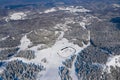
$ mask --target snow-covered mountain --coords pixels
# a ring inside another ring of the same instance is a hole
[[[60,1],[56,1],[52,0],[51,3],[49,1],[45,1],[37,0],[31,4],[32,0],[27,3],[27,0],[23,2],[14,0],[15,2],[6,3],[6,5],[2,4],[0,9],[3,13],[0,12],[0,80],[119,80],[119,71],[120,67],[119,56],[120,58],[119,52],[120,48],[119,27],[120,20],[119,19],[120,14],[119,11],[119,3],[116,1],[107,1],[101,0],[103,1],[92,0],[94,1],[87,0],[84,2],[83,0],[79,1],[75,0],[75,2],[71,0],[71,1],[64,0]],[[16,1],[16,6],[15,4]]]

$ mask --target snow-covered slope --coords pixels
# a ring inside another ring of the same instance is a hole
[[[109,57],[107,62],[106,65],[105,67],[104,65],[104,71],[108,72],[106,73],[111,73],[110,68],[111,70],[111,66],[115,68],[118,67],[120,67],[120,55],[117,55]]]
[[[4,17],[5,21],[9,22],[7,21],[11,20],[24,20],[27,15],[26,13],[22,12],[12,12],[14,13],[10,13],[7,17]]]
[[[30,48],[28,48],[28,45],[32,44],[31,43],[29,39],[28,39],[26,35],[21,38],[21,39],[20,50],[26,50],[26,49],[35,51],[36,58],[31,60],[29,60],[22,58],[16,57],[12,58],[9,60],[7,60],[7,62],[15,60],[21,60],[26,63],[34,63],[38,65],[41,64],[44,66],[45,66],[46,70],[39,74],[40,75],[44,75],[40,77],[41,78],[37,80],[60,80],[59,73],[58,75],[58,70],[59,66],[60,66],[64,65],[61,63],[66,60],[65,59],[69,58],[73,55],[76,55],[82,50],[88,46],[90,45],[88,44],[86,45],[83,43],[84,46],[82,47],[80,47],[76,44],[70,42],[65,38],[60,39],[62,40],[57,40],[53,46],[49,48],[41,50],[39,50],[37,49],[41,47],[41,45],[34,46]],[[54,72],[51,75],[51,73],[53,70]],[[62,50],[65,49],[64,51]]]
[[[56,31],[45,30],[44,32],[44,29],[40,29],[40,31],[39,33],[41,37],[39,38],[44,38],[48,39],[47,41],[51,40],[51,43],[53,39],[53,45],[42,48],[45,45],[49,45],[42,42],[36,45],[34,45],[29,35],[30,33],[25,34],[21,39],[20,41],[20,45],[16,47],[18,47],[20,48],[18,52],[21,51],[30,50],[35,52],[35,58],[29,60],[22,57],[17,57],[15,56],[11,58],[8,60],[4,60],[2,61],[8,62],[16,60],[20,60],[28,64],[33,63],[37,65],[43,65],[45,68],[45,70],[44,70],[38,74],[38,76],[37,80],[61,80],[60,76],[59,75],[59,67],[64,66],[63,63],[66,59],[70,58],[75,55],[79,55],[77,54],[86,48],[90,45],[90,35],[89,31],[88,32],[86,28],[85,26],[87,25],[85,21],[74,21],[74,17],[73,19],[69,18],[65,18],[65,21],[55,25],[52,29]],[[68,12],[68,11],[72,13],[81,12],[88,12],[90,11],[82,7],[77,7],[71,6],[69,7],[59,7],[50,9],[43,12],[43,13],[47,13],[54,12],[59,10]],[[73,41],[71,41],[66,37],[65,36],[66,33],[69,33],[70,31],[71,35],[69,35],[69,37],[75,40],[80,37],[77,35],[82,35],[83,36],[79,39],[83,40],[83,37],[87,35],[87,36],[86,40],[84,37],[84,39],[89,42],[86,44],[82,41],[78,40],[80,41],[77,43],[81,43],[82,46],[81,46]],[[8,18],[11,20],[19,20],[24,19],[25,16],[26,18],[26,14],[22,13],[14,13]],[[70,72],[70,76],[71,76],[73,80],[77,80],[76,71],[75,73],[75,68],[74,64],[76,60],[76,58],[75,58],[72,64],[72,66],[69,70]],[[86,31],[86,33],[78,33],[79,34],[71,37],[73,31],[72,30],[73,27],[75,31],[75,27],[73,26],[69,26],[70,23],[72,25],[76,23],[77,25],[78,23],[77,29],[79,29],[78,32],[81,29]],[[55,37],[52,34],[52,37],[49,38],[53,38],[52,40],[48,38],[50,36],[48,35],[43,35],[45,34],[49,34],[49,33],[53,34],[50,32],[52,32],[58,35],[59,36]],[[35,34],[38,34],[36,31]],[[34,37],[34,35],[31,36]],[[59,35],[57,34],[60,33]],[[86,20],[85,18],[84,20]],[[39,39],[38,37],[37,39]]]
[[[77,13],[77,12],[81,13],[90,12],[90,10],[83,8],[85,7],[79,6],[70,6],[66,7],[62,6],[63,7],[55,7],[48,9],[43,12],[39,12],[42,14],[43,13],[49,13],[59,11],[64,11],[72,13]]]
[[[62,31],[60,35],[58,37],[54,45],[48,48],[46,48],[41,50],[38,48],[40,48],[42,44],[37,44],[39,45],[35,46],[29,48],[29,46],[33,43],[27,38],[27,34],[22,37],[20,41],[22,43],[18,46],[20,49],[21,50],[31,50],[35,51],[35,56],[37,56],[33,59],[29,60],[22,58],[18,57],[14,57],[8,60],[5,60],[5,62],[9,62],[15,60],[22,60],[24,62],[29,64],[30,63],[36,63],[34,64],[38,65],[42,64],[46,69],[38,74],[40,76],[41,74],[41,77],[37,79],[40,80],[60,80],[59,74],[58,73],[59,69],[57,69],[61,66],[63,66],[62,62],[66,60],[66,59],[72,57],[70,56],[76,55],[82,50],[88,46],[89,46],[89,42],[86,46],[83,42],[83,46],[81,48],[79,45],[75,44],[72,42],[71,42],[67,39],[63,37],[64,35],[64,31]],[[71,76],[73,76],[75,76],[74,68],[75,70],[74,65],[71,70]],[[74,79],[74,77],[73,78],[74,80],[78,80],[76,79]],[[51,73],[52,71],[52,75]]]
[[[16,13],[12,13],[14,14],[10,15],[10,19],[13,20],[18,20],[25,19],[23,18],[27,15],[26,14],[22,12],[18,12]]]

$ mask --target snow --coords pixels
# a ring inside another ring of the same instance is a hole
[[[82,20],[80,23],[80,24],[84,29],[85,27],[85,25],[90,25],[92,21],[93,22],[95,19],[97,22],[101,22],[103,20],[98,18],[98,17],[91,15],[87,15],[85,16],[81,16]]]
[[[85,45],[82,47],[80,47],[76,44],[70,42],[65,38],[62,39],[57,41],[56,42],[51,48],[49,48],[41,50],[37,50],[35,56],[36,54],[36,58],[33,60],[31,60],[31,62],[40,64],[41,62],[46,68],[46,70],[41,73],[39,74],[41,74],[41,78],[37,79],[40,80],[49,80],[47,79],[52,80],[60,80],[60,78],[58,72],[58,67],[61,66],[63,61],[69,57],[75,54],[77,55],[78,53],[79,52],[88,46],[89,45]],[[62,54],[58,55],[59,51],[64,48],[69,47],[69,46],[73,48],[69,49],[71,48],[65,50],[67,50],[67,53],[63,51]],[[75,75],[75,70],[74,66],[71,71],[73,70],[74,70],[73,72],[71,72],[71,75],[74,75],[73,78],[77,75]],[[42,59],[46,59],[47,61],[46,63],[42,62]],[[34,50],[32,47],[31,50]],[[64,57],[60,57],[60,55],[62,56]],[[76,52],[74,51],[75,49],[76,51]],[[61,34],[63,34],[62,32]]]
[[[76,60],[76,57],[73,62],[73,63],[72,67],[70,71],[71,71],[71,76],[73,80],[78,80],[77,75],[76,77],[75,66],[74,64]]]
[[[69,31],[67,30],[71,27],[67,26],[67,22],[66,21],[63,25],[62,23],[56,25],[54,28],[56,29],[60,29],[65,32],[65,31]]]
[[[85,24],[84,22],[80,22],[79,24],[85,29],[86,29]]]
[[[0,74],[4,71],[5,67],[0,67]]]
[[[80,45],[75,44],[72,42],[71,42],[66,38],[64,38],[64,35],[66,31],[71,27],[66,25],[70,23],[74,23],[74,21],[70,19],[66,19],[65,23],[63,24],[59,24],[54,27],[55,28],[59,28],[62,30],[60,31],[56,31],[55,34],[61,33],[56,40],[55,44],[48,48],[40,50],[39,48],[40,48],[45,45],[43,44],[39,44],[36,46],[34,46],[30,48],[28,47],[33,43],[27,38],[27,34],[22,37],[20,41],[20,45],[18,46],[20,49],[21,50],[31,50],[35,51],[35,56],[37,56],[33,59],[29,60],[24,58],[18,57],[12,57],[11,59],[7,60],[4,61],[7,62],[15,60],[22,60],[24,62],[30,64],[28,63],[33,63],[37,65],[38,65],[42,64],[45,68],[45,70],[39,73],[38,76],[37,80],[60,80],[60,77],[58,73],[59,69],[57,69],[61,66],[63,66],[62,62],[74,55],[76,55],[85,48],[90,45],[90,43],[86,45],[83,42],[83,47],[78,46]],[[73,65],[71,69],[70,70],[70,76],[75,80],[77,80],[77,77],[75,72],[75,68],[74,64],[76,60],[76,57],[73,62]],[[83,23],[80,24],[83,26],[85,26],[85,24]],[[90,37],[90,32],[89,34],[89,39]],[[44,61],[45,60],[47,61]]]
[[[28,45],[29,47],[32,43],[27,37],[27,35],[26,35],[22,37],[20,41],[21,44],[18,46],[20,49],[20,50],[24,50],[28,48]]]
[[[56,29],[60,29],[65,32],[70,31],[68,30],[72,30],[72,27],[68,25],[71,24],[75,24],[76,23],[80,25],[80,27],[83,27],[81,28],[86,29],[86,25],[90,25],[92,23],[90,22],[92,18],[93,20],[95,18],[96,19],[98,17],[89,16],[89,18],[87,18],[83,17],[83,20],[79,21],[75,21],[74,18],[66,18],[62,20],[66,20],[65,21],[64,23],[60,23],[55,26],[54,28]]]
[[[11,20],[23,20],[25,16],[26,18],[27,15],[23,12],[17,12],[10,15],[10,17]]]
[[[60,39],[57,39],[57,40],[53,46],[52,47],[40,50],[37,49],[39,48],[43,45],[45,44],[40,44],[36,46],[30,47],[32,48],[28,48],[29,44],[30,46],[32,42],[27,38],[27,35],[25,35],[21,38],[20,42],[21,42],[20,46],[19,44],[20,50],[26,50],[24,49],[34,50],[35,52],[36,58],[34,59],[28,60],[24,58],[16,57],[14,57],[8,60],[4,60],[5,62],[9,62],[15,60],[21,60],[26,63],[33,63],[38,65],[43,64],[41,65],[45,66],[46,69],[38,74],[39,77],[41,74],[41,78],[40,76],[37,80],[60,80],[60,78],[58,72],[59,71],[58,68],[63,65],[62,62],[66,60],[66,59],[71,57],[72,55],[76,55],[82,50],[88,46],[89,45],[84,45],[83,47],[79,47],[78,45],[71,42],[65,38],[63,38],[64,32],[61,32]],[[74,79],[76,75],[75,76],[75,71],[74,64],[71,70],[71,76],[72,76],[74,80],[78,80],[76,79]],[[43,59],[46,59],[46,62],[43,61]],[[63,49],[62,51],[60,50]],[[58,54],[59,52],[59,56]]]
[[[49,13],[57,11],[55,8],[50,8],[52,9],[45,10],[44,13]]]
[[[52,67],[48,67],[49,68],[45,71],[41,73],[41,77],[37,78],[37,80],[61,80],[59,75],[58,74],[58,69],[55,68],[57,67],[53,67],[55,65],[52,65]],[[40,75],[39,74],[39,76],[40,76]]]
[[[35,47],[30,48],[30,50],[34,50],[36,53],[35,52],[36,58],[33,60],[32,61],[36,63],[42,63],[40,61],[45,58],[47,59],[51,59],[50,60],[47,61],[51,62],[50,61],[54,63],[55,62],[55,64],[59,63],[58,64],[60,63],[58,62],[56,62],[54,61],[55,60],[61,61],[62,59],[62,62],[64,58],[61,58],[60,55],[57,54],[60,52],[61,49],[71,46],[69,47],[72,47],[72,49],[66,49],[68,53],[64,53],[64,52],[63,50],[62,56],[67,56],[65,57],[72,55],[76,53],[70,53],[72,52],[68,50],[73,50],[73,49],[81,51],[83,49],[77,45],[74,44],[69,42],[66,38],[63,38],[63,39],[56,41],[56,43],[50,48],[45,49],[41,50],[38,50],[36,49],[42,45],[39,45]],[[74,52],[76,51],[71,51]],[[52,58],[53,59],[54,59],[53,61]]]
[[[6,62],[8,62],[16,60],[22,60],[24,62],[30,64],[28,63],[33,63],[37,65],[38,65],[42,64],[45,68],[45,70],[39,73],[38,76],[37,80],[61,80],[59,75],[58,73],[59,69],[57,69],[61,66],[63,66],[62,62],[69,58],[73,55],[78,55],[78,53],[90,45],[90,43],[86,45],[83,42],[83,47],[78,46],[80,45],[74,44],[74,43],[69,41],[68,39],[64,38],[64,34],[65,34],[64,32],[68,31],[71,27],[66,24],[72,23],[73,25],[75,22],[75,21],[69,18],[66,18],[65,22],[64,24],[60,23],[62,24],[58,24],[53,28],[57,29],[61,29],[61,31],[56,31],[56,34],[61,33],[57,39],[56,40],[55,44],[48,48],[40,50],[39,48],[40,48],[45,45],[43,44],[39,44],[36,46],[34,46],[30,48],[29,47],[32,43],[27,37],[27,35],[25,35],[21,38],[20,43],[20,45],[18,47],[21,49],[18,51],[23,50],[31,50],[35,51],[35,56],[37,56],[33,59],[29,60],[24,58],[18,57],[12,57],[12,58],[8,60],[3,60]],[[49,13],[54,12],[59,10],[66,11],[73,13],[80,12],[90,12],[90,10],[88,10],[82,7],[78,6],[74,7],[75,6],[71,6],[67,7],[60,7],[48,9],[41,13]],[[18,13],[14,13],[10,15],[10,19],[13,20],[23,20],[27,15],[25,13],[21,12],[16,12]],[[76,60],[76,57],[73,62],[72,68],[70,70],[70,75],[73,79],[74,80],[78,80],[76,75],[75,68],[74,64]],[[80,22],[80,25],[85,29],[86,29],[85,26],[86,23],[82,22]],[[36,31],[35,34],[38,34]],[[48,37],[44,37],[42,38],[46,38]],[[89,37],[90,39],[90,34]],[[42,61],[45,60],[47,61]],[[42,29],[41,30],[42,32]]]
[[[72,67],[70,71],[71,71],[71,76],[73,79],[74,80],[78,80],[77,75],[76,77],[75,66],[74,64],[77,58],[76,56],[75,59],[74,59]],[[74,54],[78,55],[78,53],[86,48],[90,45],[90,41],[86,46],[83,42],[83,48],[82,46],[81,50],[76,50],[76,53]],[[90,33],[89,36],[90,38]]]
[[[39,14],[48,13],[59,11],[67,11],[73,13],[80,12],[81,13],[86,12],[90,12],[90,10],[86,9],[81,6],[70,6],[66,7],[55,7],[48,9],[43,12],[39,12],[41,13]]]
[[[14,57],[8,60],[1,60],[7,63],[15,60],[19,60],[29,64],[29,63],[33,63],[27,59],[19,57]]]
[[[64,32],[65,32],[71,29],[71,28],[72,27],[67,25],[71,23],[74,24],[76,22],[70,18],[65,18],[65,22],[63,23],[58,24],[55,26],[53,27],[56,29],[60,29]]]
[[[120,8],[120,5],[118,4],[113,4],[113,7],[118,8]]]
[[[69,57],[69,56],[74,54],[76,51],[74,48],[70,47],[66,47],[58,51],[58,55],[59,55],[64,58],[65,57]]]
[[[61,33],[58,38],[58,40],[61,40],[63,38],[64,34],[64,32],[62,30]],[[57,32],[56,31],[56,33],[57,33]]]
[[[1,65],[0,66],[0,74],[5,70],[5,66]],[[3,62],[1,59],[0,62]]]
[[[86,45],[83,42],[83,47],[77,46],[79,45],[72,43],[74,42],[69,42],[69,40],[65,38],[64,37],[64,32],[66,31],[62,30],[64,31],[60,31],[61,34],[59,36],[56,40],[55,44],[51,47],[44,49],[41,50],[37,48],[40,48],[45,45],[43,44],[39,44],[36,46],[34,46],[30,48],[28,48],[32,43],[27,37],[27,35],[25,35],[21,38],[20,42],[21,44],[19,46],[20,50],[26,50],[26,49],[35,51],[35,53],[36,57],[33,59],[29,60],[22,58],[18,57],[14,57],[8,60],[5,61],[7,62],[15,60],[22,60],[24,62],[30,64],[28,63],[33,63],[37,65],[38,65],[42,64],[45,68],[45,70],[39,73],[38,76],[37,80],[60,80],[59,74],[58,73],[59,69],[57,69],[61,66],[63,66],[62,62],[69,58],[73,55],[77,55],[79,52],[85,48],[90,45],[90,43]],[[73,60],[73,65],[71,69],[70,70],[71,74],[70,72],[71,77],[75,80],[77,80],[77,77],[75,72],[75,68],[74,64],[76,60],[76,57],[74,61]],[[69,20],[64,23],[66,24],[60,24],[64,27],[68,24],[72,22],[73,23],[74,23],[73,21],[69,19]],[[57,31],[54,33],[56,34],[60,33]],[[89,34],[89,39],[90,37],[90,32]],[[51,73],[52,71],[52,75]],[[47,61],[44,61],[45,60]]]
[[[104,70],[107,70],[108,73],[112,73],[110,71],[110,66],[114,67],[115,68],[117,67],[115,66],[120,67],[120,55],[117,55],[109,57],[105,67],[104,66]]]
[[[59,10],[68,11],[72,13],[81,12],[90,12],[90,10],[86,9],[81,6],[71,6],[67,7],[59,7]]]
[[[66,53],[62,52],[64,53],[60,55],[65,57],[64,58],[59,56],[57,53],[63,48],[68,47],[66,46],[70,46],[77,50],[80,50],[76,52],[78,52],[82,50],[84,48],[79,47],[79,46],[69,42],[67,39],[63,38],[62,40],[56,42],[55,45],[54,45],[50,48],[45,49],[41,50],[39,50],[35,49],[41,46],[41,45],[29,49],[33,50],[37,50],[35,52],[36,58],[31,60],[29,60],[22,58],[15,57],[11,59],[6,61],[7,62],[15,60],[21,60],[26,63],[34,63],[38,65],[41,64],[45,66],[46,68],[46,70],[41,73],[40,72],[41,76],[39,79],[36,80],[49,80],[47,79],[52,80],[60,80],[60,78],[58,72],[58,67],[61,66],[63,61],[69,57],[74,54],[78,54],[76,53],[71,53],[68,48],[68,53]],[[71,70],[71,76],[72,76],[74,80],[78,80],[76,79],[74,79],[76,75],[75,76],[75,71],[74,71],[75,69],[73,65],[73,68]],[[44,59],[48,60],[47,61],[46,63],[41,61]],[[24,47],[22,44],[22,49],[28,48],[26,47],[28,46]],[[26,39],[27,38],[23,39],[25,38],[22,39],[25,40],[25,41],[21,41],[22,42],[26,42]],[[72,52],[74,52],[73,50]]]
[[[7,39],[8,38],[10,37],[8,36],[1,38],[0,41],[3,41]]]
[[[68,49],[68,53],[64,53],[64,52],[62,53],[64,54],[60,55],[65,57],[61,57],[56,53],[59,53],[59,49],[60,50],[63,48],[70,46],[77,50],[80,50],[76,52],[78,52],[82,50],[84,48],[79,47],[79,46],[69,42],[67,39],[63,38],[62,40],[56,42],[55,45],[54,45],[50,48],[38,51],[36,54],[37,57],[35,58],[33,62],[35,62],[36,64],[36,62],[40,64],[40,61],[45,58],[47,59],[48,63],[47,64],[43,63],[44,65],[45,67],[46,65],[46,71],[42,73],[44,74],[41,75],[45,75],[41,77],[40,80],[49,80],[47,79],[52,80],[60,80],[58,73],[58,67],[61,66],[63,61],[69,57],[74,54],[78,54],[76,53],[71,53],[68,48],[67,51]],[[74,49],[70,49],[72,50]],[[71,51],[73,52],[75,51]],[[51,73],[52,71],[52,75]]]

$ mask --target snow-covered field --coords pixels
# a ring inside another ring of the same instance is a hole
[[[109,57],[105,67],[104,66],[104,71],[109,72],[107,73],[111,73],[110,69],[112,68],[110,68],[111,66],[115,68],[117,67],[115,66],[120,67],[120,55],[116,55],[114,56]]]
[[[25,13],[21,12],[16,12],[18,13],[14,13],[10,15],[10,19],[13,20],[18,20],[25,19],[23,18],[27,15]]]
[[[28,46],[29,46],[33,43],[27,38],[26,34],[25,37],[24,35],[20,41],[21,43],[19,46],[20,50],[24,50],[28,48]]]
[[[66,47],[58,51],[58,55],[60,55],[62,57],[69,57],[69,56],[74,54],[76,51],[74,48],[70,47]]]
[[[4,18],[7,23],[9,20],[24,20],[27,15],[25,12],[12,12],[14,13],[10,13],[9,16],[5,17]]]

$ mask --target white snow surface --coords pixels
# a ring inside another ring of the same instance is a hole
[[[46,59],[47,61],[48,62],[44,63],[42,61],[42,65],[43,63],[45,67],[46,65],[46,71],[43,71],[43,75],[42,73],[43,76],[39,79],[37,80],[49,80],[47,79],[52,80],[60,80],[59,73],[58,75],[58,70],[59,66],[62,66],[62,62],[66,60],[64,59],[66,59],[71,56],[75,54],[78,55],[76,54],[85,48],[82,48],[75,44],[69,42],[67,39],[63,38],[62,40],[56,42],[55,45],[54,45],[50,48],[39,51],[36,51],[36,55],[37,57],[31,62],[37,62],[39,65],[41,62],[39,62],[43,60],[41,59]],[[61,55],[61,56],[56,53],[60,53],[58,52],[63,48],[67,47],[70,46],[74,48],[75,50],[76,48],[76,52],[75,53],[71,53],[69,50],[67,54],[66,51],[64,54],[64,51]],[[64,57],[61,57],[62,56]]]
[[[5,67],[0,67],[0,74],[4,71]]]
[[[62,10],[60,11],[67,11],[73,13],[79,12],[80,13],[86,12],[90,12],[90,10],[83,8],[85,7],[79,6],[70,6],[66,7],[62,6],[63,7],[55,7],[48,9],[43,12],[40,12],[40,14],[45,13],[49,13],[58,11]]]
[[[117,67],[115,66],[120,67],[120,55],[117,55],[109,57],[105,67],[104,66],[104,70],[108,72],[109,73],[111,73],[110,69],[110,65],[111,66],[115,68]]]
[[[72,27],[67,25],[71,23],[72,24],[76,23],[73,19],[69,18],[65,18],[65,22],[63,23],[58,24],[55,26],[53,27],[56,29],[61,29],[63,32],[62,33],[67,31],[71,29],[71,28]],[[64,35],[64,34],[63,33],[63,35]]]
[[[12,20],[23,20],[25,16],[26,18],[27,15],[23,12],[14,12],[16,13],[12,13],[9,18]]]
[[[87,28],[85,26],[87,25],[83,22],[78,23],[85,29]]]
[[[120,5],[118,4],[113,4],[113,7],[118,8],[120,8]]]
[[[18,46],[20,49],[20,50],[24,50],[28,48],[28,45],[29,47],[32,43],[27,37],[27,35],[25,35],[25,37],[24,35],[20,41],[21,44]]]
[[[1,38],[0,41],[3,41],[7,39],[8,38],[10,37],[8,36]]]
[[[54,8],[50,8],[52,9],[45,10],[44,13],[48,13],[58,11]]]
[[[86,9],[81,6],[71,6],[67,7],[58,7],[59,10],[68,11],[72,13],[81,12],[90,12],[90,10]]]
[[[68,47],[66,47],[58,51],[58,55],[60,55],[62,57],[69,57],[69,56],[74,54],[76,51],[74,48]]]

